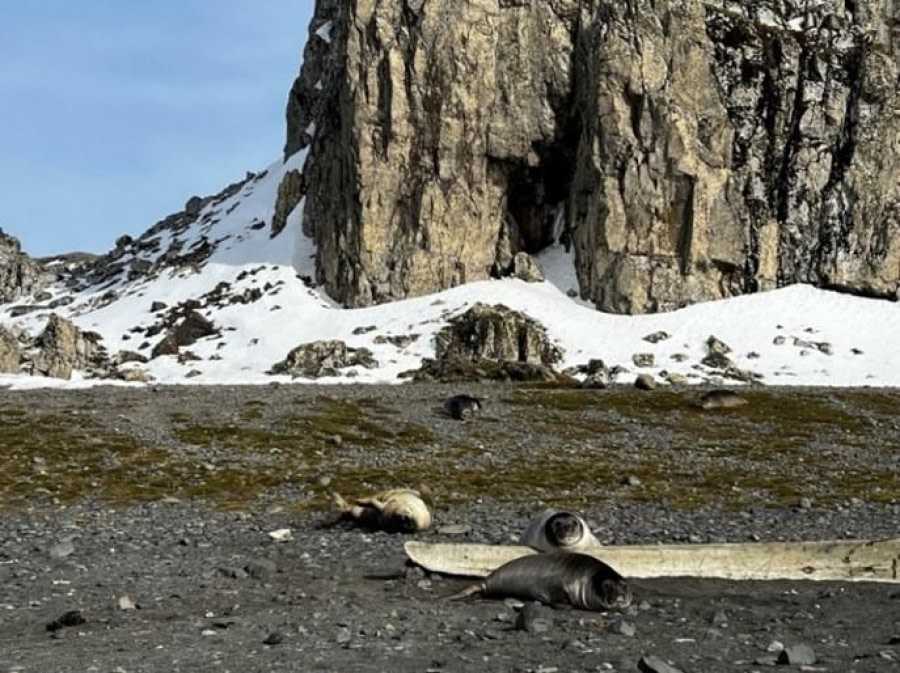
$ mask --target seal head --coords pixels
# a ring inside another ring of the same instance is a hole
[[[570,511],[548,509],[531,520],[518,540],[520,544],[527,545],[539,551],[583,551],[601,544],[591,531],[587,521],[579,515]]]

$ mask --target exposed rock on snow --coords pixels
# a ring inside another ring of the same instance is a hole
[[[318,341],[300,345],[291,351],[284,360],[277,363],[271,369],[271,374],[289,374],[293,377],[317,378],[340,375],[340,370],[356,366],[367,368],[375,368],[379,364],[373,357],[371,351],[365,348],[349,348],[345,342],[336,340]]]
[[[451,322],[435,336],[435,359],[439,361],[454,359],[478,363],[482,361],[527,363],[551,366],[558,362],[562,356],[560,349],[549,341],[545,327],[526,315],[502,305],[491,306],[478,302]]]
[[[6,234],[0,228],[0,302],[9,302],[27,294],[37,292],[54,280],[53,274],[43,265],[22,252],[19,240]]]

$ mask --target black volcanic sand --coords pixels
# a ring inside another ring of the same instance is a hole
[[[509,543],[532,515],[551,503],[582,509],[604,543],[634,543],[866,538],[900,535],[900,425],[894,413],[900,395],[892,390],[753,389],[746,407],[713,413],[692,409],[698,390],[642,392],[623,388],[601,391],[495,385],[100,388],[83,391],[0,392],[0,517],[0,672],[244,671],[637,671],[641,656],[656,656],[683,671],[762,671],[772,667],[778,645],[810,647],[817,661],[802,671],[900,671],[900,584],[691,580],[634,580],[635,605],[621,614],[540,608],[532,631],[516,630],[518,606],[502,601],[449,602],[440,599],[468,583],[407,566],[402,547],[405,536],[322,526],[329,488],[351,495],[423,481],[433,492],[438,505],[435,530],[414,537],[421,540]],[[457,422],[438,412],[444,398],[464,391],[484,398],[485,412],[475,421]],[[290,528],[293,539],[277,542],[268,533]]]

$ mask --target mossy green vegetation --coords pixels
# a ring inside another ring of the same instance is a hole
[[[675,507],[695,507],[716,502],[736,507],[792,505],[803,495],[823,504],[856,496],[880,503],[900,498],[897,453],[896,394],[891,391],[742,389],[748,406],[705,412],[691,406],[699,391],[579,390],[553,383],[495,386],[494,399],[478,419],[463,424],[438,415],[435,400],[421,399],[416,385],[406,386],[410,396],[303,394],[274,405],[263,398],[185,409],[173,404],[153,412],[158,421],[153,432],[140,432],[141,419],[118,419],[76,403],[45,412],[8,401],[0,408],[0,507],[18,507],[39,501],[64,504],[92,496],[114,504],[173,497],[181,499],[200,498],[220,507],[247,507],[264,500],[298,508],[326,506],[326,487],[351,496],[399,486],[429,485],[439,504],[464,502],[480,497],[581,508],[607,501],[664,500]]]

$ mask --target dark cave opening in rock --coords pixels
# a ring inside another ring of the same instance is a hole
[[[553,143],[536,143],[531,147],[539,159],[537,166],[520,163],[508,165],[507,182],[506,219],[514,252],[523,251],[530,254],[535,254],[555,243],[565,227],[565,214],[560,212],[559,208],[565,208],[574,174],[575,158],[580,131],[580,124],[577,117],[573,117],[568,124],[564,134]],[[564,221],[559,222],[560,215]]]

